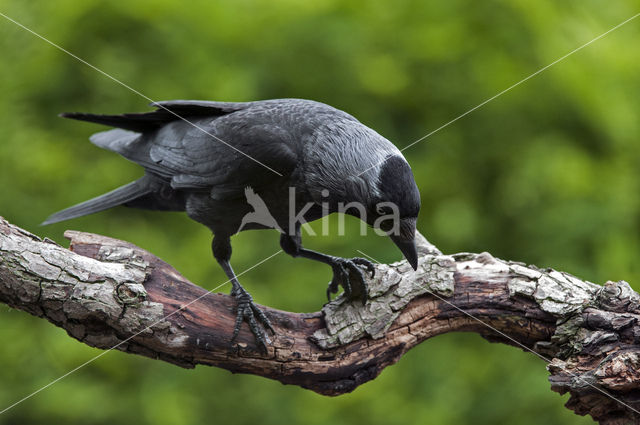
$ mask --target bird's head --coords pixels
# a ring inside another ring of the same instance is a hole
[[[403,254],[413,269],[417,270],[417,251],[415,243],[416,223],[421,204],[420,195],[412,171],[405,159],[399,155],[395,155],[388,158],[371,172],[378,174],[375,183],[371,185],[367,218],[367,223],[390,237]]]

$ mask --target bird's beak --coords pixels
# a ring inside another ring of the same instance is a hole
[[[402,239],[398,236],[394,235],[390,235],[390,237],[403,254],[407,260],[414,270],[417,270],[418,263],[418,259],[417,250],[415,242],[415,238],[409,239]]]

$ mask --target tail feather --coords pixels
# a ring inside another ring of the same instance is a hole
[[[141,133],[154,130],[164,124],[168,121],[167,113],[154,115],[153,113],[127,114],[113,115],[108,115],[85,113],[61,113],[61,117],[84,121],[110,126]]]
[[[116,115],[109,115],[85,113],[61,113],[61,117],[96,123],[141,133],[155,130],[169,122],[181,119],[202,117],[221,116],[247,108],[252,102],[243,103],[177,100],[172,101],[154,102],[150,105],[158,108],[154,111],[141,113],[128,113]]]
[[[102,195],[63,210],[55,213],[48,217],[41,225],[46,225],[63,221],[87,215],[121,205],[134,200],[142,196],[149,194],[152,190],[149,184],[145,182],[144,177],[142,178]]]
[[[142,136],[138,133],[119,129],[113,129],[93,134],[90,138],[90,141],[95,145],[101,148],[109,150],[120,154],[126,157],[129,151],[133,151],[140,150],[138,142]]]

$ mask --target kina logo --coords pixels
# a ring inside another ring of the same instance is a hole
[[[244,192],[247,203],[253,207],[254,211],[247,213],[242,219],[241,224],[237,232],[242,231],[248,224],[253,223],[262,225],[266,227],[276,229],[282,231],[282,230],[275,219],[270,212],[263,199],[259,195],[255,193],[251,186],[247,186]]]

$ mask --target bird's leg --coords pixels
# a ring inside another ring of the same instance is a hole
[[[357,257],[349,259],[329,255],[303,248],[301,244],[301,238],[299,232],[294,236],[283,234],[281,236],[281,245],[283,250],[294,257],[302,257],[321,262],[330,265],[333,271],[333,279],[329,284],[327,290],[327,297],[331,302],[331,294],[338,291],[339,286],[343,287],[346,296],[350,299],[361,298],[364,305],[368,295],[368,287],[362,267],[371,274],[372,279],[375,274],[375,268],[372,262],[364,258]]]
[[[333,270],[333,277],[327,288],[327,298],[331,302],[331,294],[337,293],[339,286],[343,287],[346,296],[350,299],[361,298],[363,305],[366,301],[368,296],[368,287],[362,267],[368,271],[373,279],[375,273],[375,269],[373,263],[364,258],[357,257],[348,259],[329,255],[317,252],[309,249],[301,248],[299,252],[298,256],[322,262],[331,266]]]
[[[258,321],[273,334],[275,332],[272,327],[270,322],[264,312],[255,305],[251,296],[240,284],[230,264],[231,250],[230,238],[216,236],[212,243],[212,248],[214,256],[222,268],[232,284],[231,294],[237,301],[237,310],[235,323],[231,342],[234,342],[239,333],[243,321],[246,321],[260,346],[266,353],[269,340],[263,328],[259,326]]]

